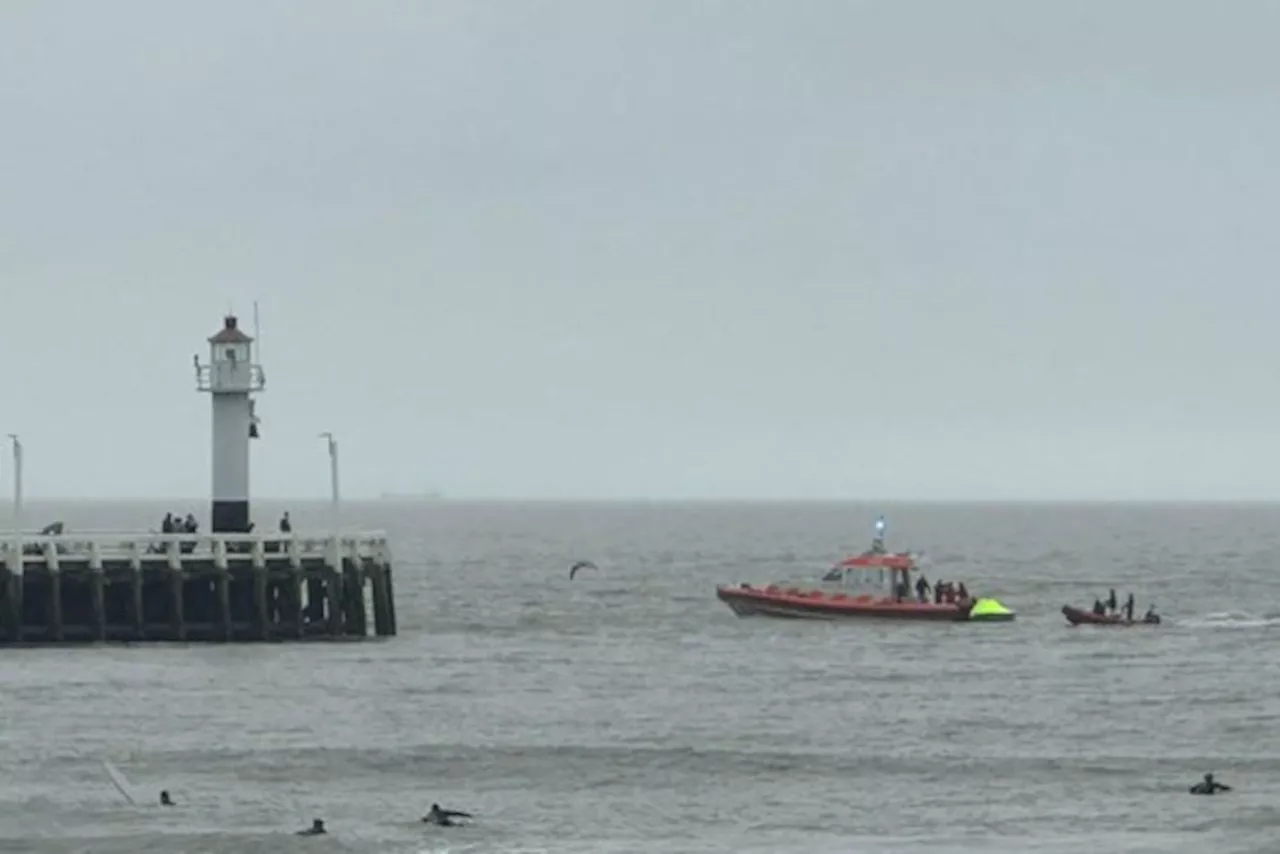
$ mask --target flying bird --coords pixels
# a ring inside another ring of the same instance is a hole
[[[598,570],[598,567],[592,561],[577,561],[570,569],[569,576],[571,580],[575,577],[577,572],[582,569],[587,569]]]

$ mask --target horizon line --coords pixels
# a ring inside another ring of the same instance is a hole
[[[341,504],[669,504],[786,504],[913,505],[1101,505],[1110,504],[1133,505],[1265,505],[1280,504],[1280,496],[1261,498],[1231,497],[1109,497],[1095,496],[1073,497],[876,497],[728,496],[628,496],[624,497],[483,495],[467,496],[389,494],[381,496],[359,495],[341,498]],[[23,504],[101,504],[120,503],[154,504],[173,502],[186,504],[212,502],[209,496],[57,496],[23,495]],[[248,503],[263,502],[273,504],[330,505],[329,497],[265,495],[250,498]],[[13,507],[12,498],[0,498],[0,507]]]

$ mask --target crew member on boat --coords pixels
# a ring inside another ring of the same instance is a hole
[[[1103,602],[1099,599],[1095,598],[1095,602],[1092,610],[1094,615],[1099,616],[1103,616],[1106,612],[1106,608]]]
[[[1111,588],[1109,592],[1109,596],[1106,601],[1108,613],[1109,612],[1113,614],[1117,611],[1117,600],[1115,588]]]
[[[1133,615],[1135,603],[1134,596],[1131,591],[1127,597],[1125,605],[1126,618],[1128,622],[1133,622]]]
[[[918,600],[922,603],[927,603],[929,600],[929,595],[931,588],[925,577],[921,574],[917,580],[915,586]]]

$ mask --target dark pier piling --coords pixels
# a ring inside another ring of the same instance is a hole
[[[368,610],[371,606],[373,635],[383,637],[396,635],[390,551],[385,536],[379,532],[308,537],[304,534],[118,534],[3,537],[0,541],[0,644],[43,644],[115,641],[241,642],[356,638],[369,636]]]

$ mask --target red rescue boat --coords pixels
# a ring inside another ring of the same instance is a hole
[[[1063,614],[1072,626],[1085,625],[1114,626],[1126,627],[1137,626],[1155,626],[1161,624],[1161,618],[1153,613],[1149,613],[1139,620],[1127,620],[1123,614],[1096,614],[1092,610],[1076,608],[1065,604],[1062,609]]]
[[[863,617],[944,621],[967,621],[974,600],[938,604],[907,599],[900,601],[892,597],[877,597],[870,594],[851,595],[844,592],[830,592],[818,589],[804,590],[796,587],[782,588],[777,585],[762,587],[743,584],[737,587],[724,585],[716,588],[716,596],[740,616],[764,616],[818,619],[836,619],[844,617]]]
[[[822,581],[835,586],[808,589],[788,584],[717,586],[715,595],[740,617],[753,616],[818,619],[875,618],[935,621],[1010,621],[1015,614],[996,600],[987,598],[965,598],[949,601],[921,601],[912,596],[910,573],[918,567],[915,558],[911,553],[894,553],[885,551],[883,541],[883,519],[877,522],[877,535],[869,551],[841,560],[823,576]]]

